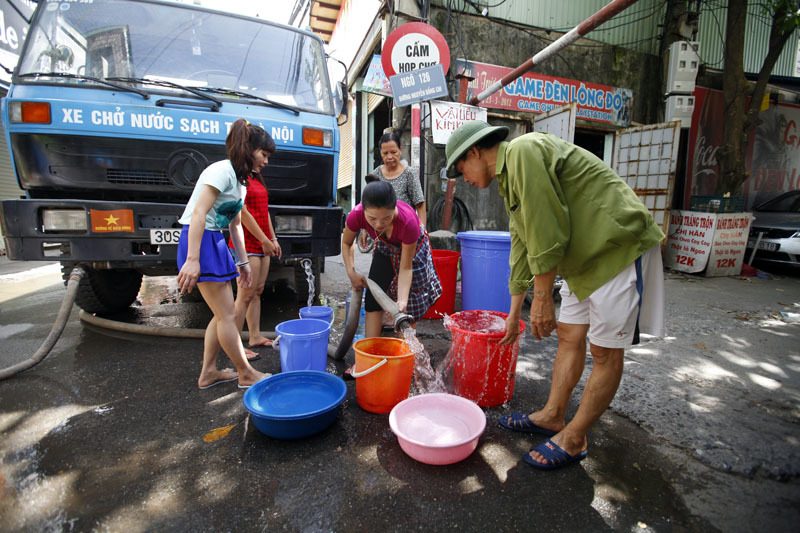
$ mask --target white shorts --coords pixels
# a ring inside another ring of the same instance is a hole
[[[640,332],[659,337],[664,335],[664,301],[663,268],[661,258],[660,246],[656,245],[642,255],[638,289],[636,261],[631,264],[581,302],[570,290],[566,281],[562,285],[560,292],[562,298],[559,316],[559,321],[567,324],[589,325],[588,337],[590,342],[597,346],[609,348],[627,348],[632,345],[637,324]]]

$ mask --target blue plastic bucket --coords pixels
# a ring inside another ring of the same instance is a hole
[[[511,242],[510,233],[497,231],[467,231],[456,234],[461,246],[462,310],[491,310],[506,313],[510,311],[511,297],[509,291],[510,266],[509,261]]]
[[[280,350],[281,367],[283,372],[302,370],[312,370],[325,371],[327,364],[327,351],[330,328],[330,322],[317,319],[295,319],[277,324],[275,329],[277,336],[272,345]]]
[[[322,306],[311,306],[309,307],[304,307],[299,310],[299,315],[301,319],[317,319],[325,321],[329,323],[332,321],[333,315],[333,308]]]

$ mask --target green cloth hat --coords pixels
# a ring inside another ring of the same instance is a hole
[[[450,136],[445,148],[446,160],[446,168],[452,173],[451,167],[465,154],[468,149],[487,136],[501,130],[504,134],[501,140],[505,139],[509,132],[509,128],[504,126],[491,126],[485,122],[476,120],[466,122],[456,129]]]

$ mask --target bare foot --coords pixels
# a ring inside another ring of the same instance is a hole
[[[238,383],[240,388],[244,388],[248,387],[261,380],[272,375],[273,374],[268,373],[264,373],[254,370],[246,373],[239,376]]]
[[[273,341],[269,339],[262,336],[258,336],[260,337],[255,337],[250,339],[247,346],[253,347],[268,346],[272,346]]]
[[[205,373],[201,373],[201,375],[198,379],[198,387],[201,389],[206,389],[219,384],[235,380],[238,378],[237,372],[228,368],[229,369],[217,370],[218,369],[211,370]]]

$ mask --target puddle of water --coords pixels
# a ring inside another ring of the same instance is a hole
[[[23,324],[18,324],[0,325],[0,339],[6,339],[11,337],[16,334],[21,333],[33,327],[33,324],[27,323],[21,323]]]

